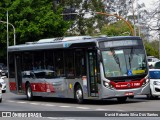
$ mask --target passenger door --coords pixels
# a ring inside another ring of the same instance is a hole
[[[22,62],[22,58],[21,54],[15,54],[15,64],[16,76],[17,90],[19,92],[21,92],[22,88],[22,71],[21,66]]]
[[[89,84],[90,90],[89,88],[90,92],[89,91],[90,95],[91,96],[95,97],[98,96],[98,82],[97,84],[98,80],[98,76],[97,72],[98,74],[97,59],[97,52],[94,50],[89,50],[88,53],[88,69],[89,67],[88,72],[89,80]]]

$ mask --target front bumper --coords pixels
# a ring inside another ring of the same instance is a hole
[[[101,94],[101,98],[103,99],[108,98],[114,98],[127,96],[130,97],[128,96],[140,95],[144,95],[149,94],[150,90],[150,84],[149,83],[144,86],[139,88],[127,89],[118,89],[120,90],[116,89],[110,89],[103,86],[103,89],[101,90],[103,90]]]
[[[6,91],[6,83],[3,83],[2,86],[1,90],[4,91]]]
[[[152,95],[155,96],[160,96],[160,86],[158,85],[154,85],[152,91]]]

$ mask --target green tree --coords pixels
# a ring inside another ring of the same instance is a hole
[[[130,30],[126,23],[123,22],[125,21],[120,20],[117,22],[112,24],[108,24],[104,25],[104,26],[101,30],[101,34],[104,34],[108,36],[125,36],[130,34]]]
[[[68,34],[77,35],[77,34],[80,35],[85,35],[87,34],[94,35],[94,34],[96,31],[96,29],[101,29],[105,20],[105,16],[101,15],[97,15],[96,13],[96,15],[86,14],[86,12],[104,12],[103,2],[98,0],[67,0],[63,2],[63,3],[64,8],[67,7],[76,9],[77,15],[76,19],[72,25],[69,31],[68,30]]]
[[[60,7],[56,8],[56,12],[54,11],[53,0],[5,0],[2,2],[0,2],[0,9],[2,9],[2,11],[0,14],[0,20],[6,21],[6,12],[8,9],[9,17],[9,22],[13,24],[15,26],[16,30],[16,44],[20,44],[31,41],[36,41],[43,38],[58,37],[59,37],[63,36],[66,31],[70,26],[70,22],[66,21],[65,21],[61,18],[63,18],[61,14],[62,12],[62,8]],[[5,50],[6,48],[6,25],[4,24],[0,24],[0,33],[1,31],[0,39],[0,43],[4,44],[1,49]],[[11,26],[9,26],[9,39],[10,45],[13,45],[13,30]],[[2,55],[2,51],[1,53],[0,55]]]
[[[159,58],[158,49],[159,48],[158,45],[159,45],[158,41],[155,40],[151,42],[147,42],[145,39],[144,43],[147,55],[148,56],[154,56],[158,58]]]

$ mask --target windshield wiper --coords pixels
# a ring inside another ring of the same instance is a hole
[[[114,59],[119,66],[121,72],[121,68],[119,58],[117,55],[116,53],[115,55],[115,50],[112,48],[110,48],[110,50],[112,53]]]
[[[131,68],[131,62],[133,58],[133,55],[134,51],[132,46],[131,51],[129,56],[129,60],[130,70]]]

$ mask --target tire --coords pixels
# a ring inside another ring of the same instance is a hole
[[[158,96],[154,96],[154,99],[158,99]]]
[[[2,101],[2,97],[0,100],[0,104]]]
[[[127,98],[133,99],[134,97],[135,96],[130,96]]]
[[[2,90],[2,93],[6,93],[6,90]]]
[[[117,99],[119,103],[124,103],[127,99],[127,97],[118,97]]]
[[[77,102],[77,103],[82,104],[84,102],[83,97],[83,93],[82,89],[80,85],[77,85],[75,89],[75,98]]]
[[[151,100],[152,99],[155,97],[152,95],[152,92],[151,89],[149,94],[147,94],[147,99]]]
[[[28,100],[31,101],[33,100],[33,95],[32,90],[30,84],[27,84],[26,89],[27,87],[26,91],[26,95]]]

